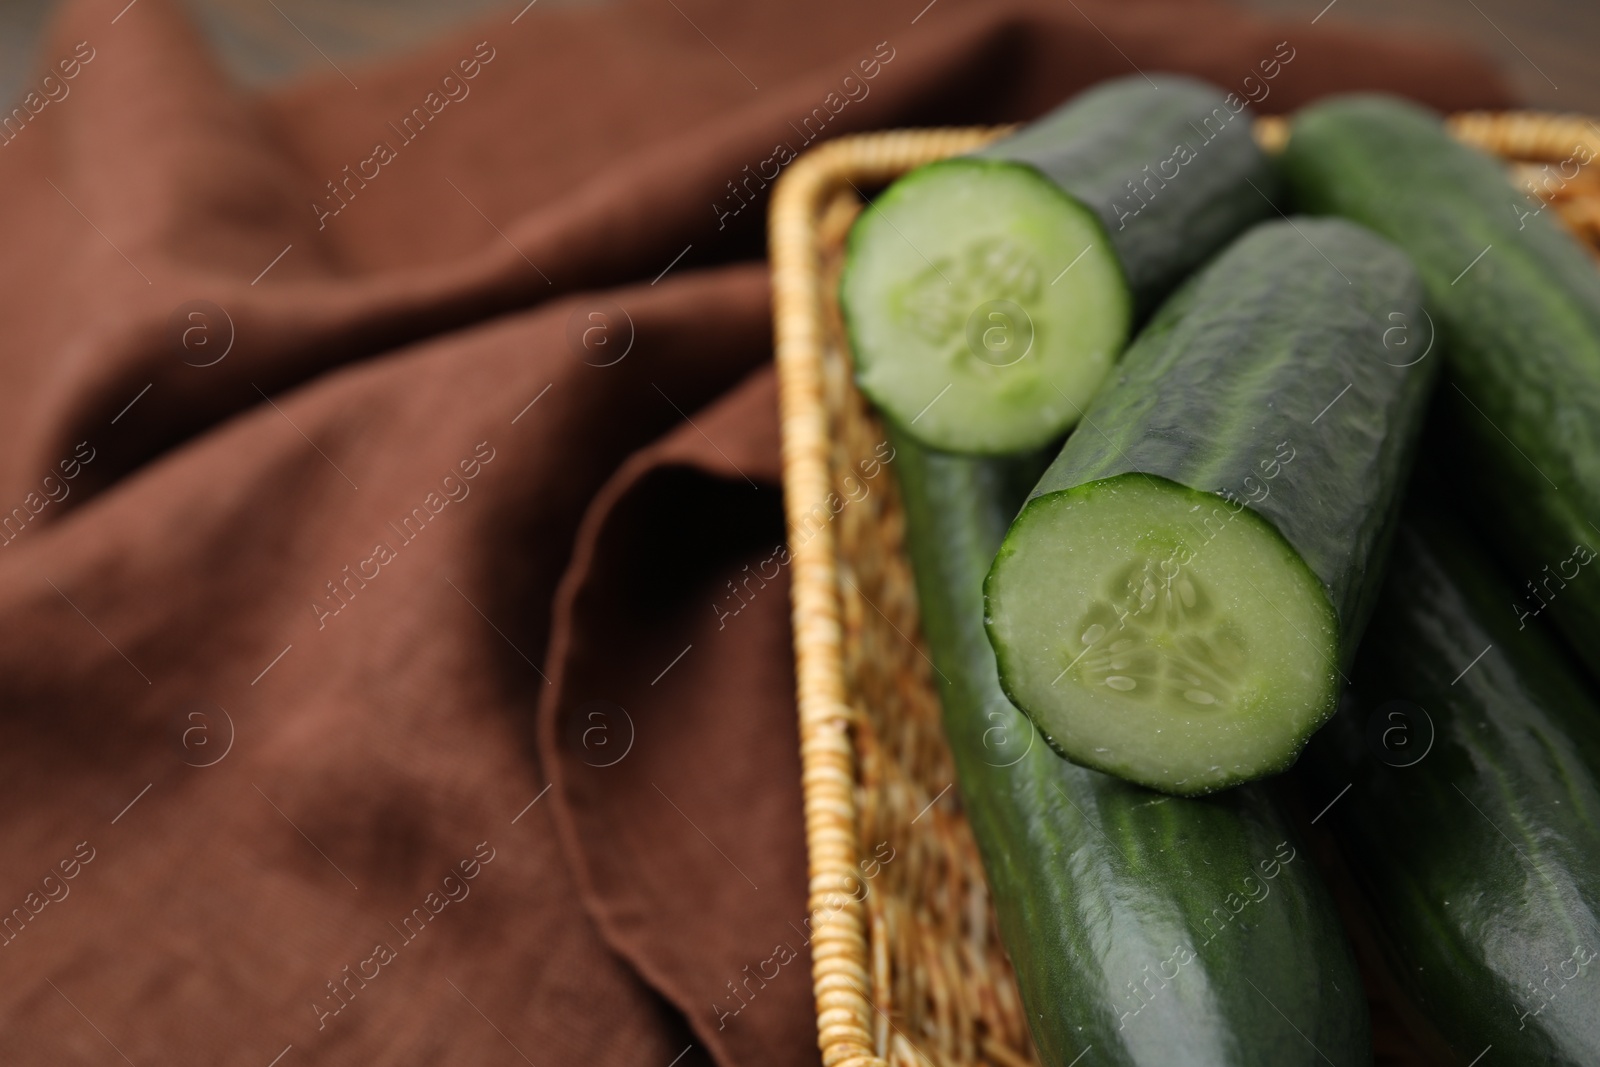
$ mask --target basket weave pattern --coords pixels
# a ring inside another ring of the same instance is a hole
[[[932,665],[922,647],[914,585],[903,547],[903,518],[883,429],[854,386],[834,294],[845,235],[868,193],[920,164],[972,150],[1008,128],[966,128],[857,135],[826,142],[794,163],[776,187],[770,221],[786,508],[793,573],[792,592],[818,1039],[825,1067],[961,1067],[978,1064],[1018,1067],[1036,1062],[1012,972],[1000,944],[975,843],[960,807],[951,756],[944,740]],[[1574,158],[1600,159],[1600,127],[1585,117],[1518,113],[1468,113],[1448,120],[1453,135],[1513,161],[1513,181],[1540,193],[1593,250],[1600,246],[1600,167],[1573,165]],[[1282,120],[1261,119],[1256,136],[1268,149],[1281,146],[1287,131]]]

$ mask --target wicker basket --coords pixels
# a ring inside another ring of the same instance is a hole
[[[775,191],[770,221],[786,504],[793,573],[792,589],[818,1040],[826,1067],[1018,1065],[1036,1062],[1012,972],[998,937],[978,853],[959,803],[920,627],[912,577],[902,546],[903,518],[878,421],[854,387],[834,294],[844,237],[867,192],[921,164],[971,150],[1007,131],[1005,127],[898,131],[838,138],[807,153],[790,167]],[[1566,181],[1541,181],[1543,166],[1568,160],[1579,145],[1600,157],[1600,130],[1589,118],[1522,113],[1469,113],[1449,120],[1455,136],[1514,161],[1520,183],[1545,190],[1563,217],[1594,248],[1600,245],[1600,181],[1591,168]],[[1280,118],[1257,120],[1257,140],[1270,149],[1281,145],[1288,129]]]

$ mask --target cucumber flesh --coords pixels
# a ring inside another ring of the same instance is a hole
[[[1035,720],[1055,748],[1090,754],[1092,765],[1137,782],[1159,781],[1173,793],[1199,793],[1285,763],[1285,736],[1298,748],[1326,715],[1338,651],[1338,628],[1331,606],[1316,577],[1269,523],[1242,505],[1236,510],[1209,495],[1159,477],[1128,473],[1054,494],[1020,515],[995,566],[1014,554],[1039,560],[991,621],[993,640],[1015,651],[1005,659],[1015,701],[1036,711]]]
[[[1077,418],[1128,339],[1131,305],[1123,274],[1097,216],[1030,167],[1008,162],[963,158],[927,165],[895,185],[868,208],[851,233],[843,291],[860,387],[891,420],[915,436],[957,451],[998,454],[1039,446]]]

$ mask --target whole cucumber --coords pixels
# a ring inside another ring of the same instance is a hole
[[[955,757],[961,798],[980,848],[1004,943],[1012,960],[1037,1048],[1047,1065],[1287,1067],[1371,1062],[1366,1003],[1342,930],[1315,872],[1270,796],[1256,786],[1197,801],[1166,796],[1061,760],[1036,735],[1028,719],[1005,699],[984,628],[982,582],[1012,515],[1044,459],[985,460],[929,452],[896,436],[898,479],[907,514],[907,536],[929,654],[937,666],[946,731]]]
[[[1490,563],[1440,516],[1414,506],[1397,539],[1388,583],[1355,667],[1353,697],[1308,749],[1306,768],[1331,827],[1400,986],[1465,1064],[1493,1048],[1483,1063],[1590,1065],[1600,1062],[1600,708],[1560,643],[1530,627],[1519,629],[1506,610],[1512,592]]]
[[[1593,673],[1600,673],[1600,568],[1588,567],[1552,586],[1547,576],[1575,557],[1584,564],[1600,550],[1600,278],[1592,258],[1549,210],[1511,184],[1503,164],[1449,136],[1436,114],[1399,99],[1366,95],[1331,99],[1298,113],[1280,163],[1299,209],[1351,218],[1392,240],[1412,258],[1423,280],[1438,333],[1434,360],[1441,351],[1448,361],[1448,380],[1438,405],[1453,430],[1449,464],[1458,474],[1458,492],[1516,574],[1514,597],[1503,609],[1515,617],[1549,614]],[[1594,158],[1588,145],[1577,144],[1571,157],[1546,170],[1559,185]],[[1432,339],[1417,330],[1416,358]]]

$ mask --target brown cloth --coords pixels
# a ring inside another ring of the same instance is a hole
[[[817,1060],[804,936],[805,876],[787,602],[766,271],[760,260],[768,178],[811,137],[887,126],[1025,120],[1093,81],[1138,70],[1185,69],[1235,89],[1286,41],[1294,56],[1269,83],[1263,111],[1287,109],[1334,87],[1389,87],[1449,108],[1505,105],[1508,91],[1487,65],[1442,48],[1357,36],[1325,22],[1266,23],[1212,3],[825,1],[782,7],[699,0],[514,8],[400,63],[353,67],[257,96],[230,86],[172,0],[75,0],[57,15],[29,95],[0,129],[0,979],[0,1064],[803,1064]],[[745,984],[782,943],[798,953],[769,981]]]

